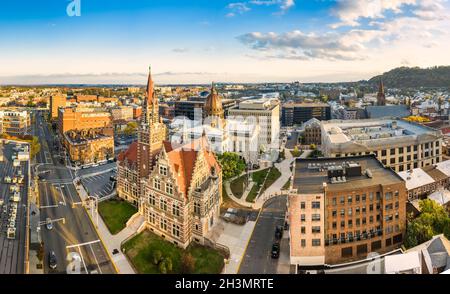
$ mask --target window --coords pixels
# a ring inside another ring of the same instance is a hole
[[[348,211],[348,216],[352,216],[352,208],[349,208]]]
[[[368,253],[367,252],[367,244],[361,244],[363,245],[358,245],[357,248],[357,254],[359,255]]]
[[[349,221],[348,219],[348,226],[351,227],[352,227],[353,223],[354,222],[350,219]]]
[[[160,224],[160,229],[163,230],[167,230],[167,220],[165,219],[161,219]]]
[[[167,200],[161,198],[160,201],[160,209],[166,211],[167,211]]]
[[[387,153],[386,150],[382,150],[382,156],[386,156]]]
[[[352,196],[349,195],[348,198],[348,203],[352,203]]]
[[[404,148],[402,147],[400,147],[398,148],[399,154],[403,154],[404,150]]]
[[[338,223],[334,222],[332,224],[332,229],[337,229],[337,224]]]
[[[341,209],[340,212],[340,216],[345,216],[345,209]]]
[[[167,174],[167,167],[165,166],[160,165],[159,168],[159,173],[162,175],[166,176]]]
[[[312,246],[315,247],[320,246],[321,244],[321,239],[312,239]]]
[[[370,192],[369,196],[369,200],[372,201],[373,201],[374,197],[374,193],[372,192]]]
[[[343,196],[341,197],[340,198],[340,204],[345,204],[345,197]]]
[[[355,198],[355,200],[358,204],[360,201],[360,195],[356,195]]]
[[[172,211],[173,215],[178,216],[180,216],[180,208],[178,204],[176,203],[174,203],[172,209]]]
[[[173,224],[172,229],[172,234],[177,237],[181,236],[180,235],[180,226],[178,225]]]
[[[334,205],[334,207],[337,203],[337,199],[335,197],[333,198],[332,199],[332,205]]]
[[[154,188],[158,190],[161,190],[161,181],[158,179],[154,179],[153,184],[154,182]]]
[[[395,158],[391,158],[390,160],[390,164],[395,164]]]
[[[320,233],[321,229],[320,231],[320,226],[313,226],[312,229],[312,233]]]
[[[374,209],[374,208],[373,204],[370,204],[369,206],[369,210],[371,213]]]
[[[332,212],[332,217],[337,217],[337,212],[338,211],[334,210]]]
[[[392,192],[389,192],[385,193],[385,200],[391,200],[392,198]]]
[[[306,227],[302,226],[301,229],[301,234],[305,234],[306,232]]]
[[[156,199],[155,195],[151,194],[149,196],[149,204],[155,206],[156,204]]]
[[[320,214],[312,214],[312,221],[320,221]]]
[[[173,193],[173,184],[169,183],[166,183],[165,188],[167,194],[172,195]]]
[[[371,251],[373,251],[377,250],[381,248],[381,240],[373,242],[371,244]]]
[[[194,213],[196,214],[200,214],[201,212],[201,207],[200,203],[196,202],[194,202]]]
[[[305,209],[306,207],[306,206],[305,202],[301,202],[301,209]]]
[[[352,249],[354,248],[350,247],[345,247],[347,248],[342,248],[341,253],[342,257],[351,257],[353,256]]]
[[[154,213],[149,213],[149,222],[153,224],[155,224],[156,220],[156,217]]]
[[[361,199],[362,197],[362,202],[365,202],[366,200],[366,194],[362,194]]]
[[[390,149],[390,153],[391,155],[395,155],[395,148],[391,148],[393,149]]]
[[[306,218],[305,214],[301,214],[300,218],[301,216],[301,222],[303,222],[307,219]]]
[[[305,239],[301,239],[301,247],[306,247],[306,240]]]
[[[313,201],[312,204],[312,208],[315,209],[320,209],[320,202],[318,201]]]

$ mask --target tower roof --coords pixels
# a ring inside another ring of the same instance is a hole
[[[154,84],[152,79],[151,70],[151,65],[149,68],[148,80],[147,84],[146,93],[147,102],[149,105],[153,103],[154,95]]]
[[[215,87],[215,86],[214,82],[213,84],[212,82],[211,91],[206,100],[205,106],[204,107],[207,115],[218,115],[222,113],[223,113],[223,108],[221,99]]]

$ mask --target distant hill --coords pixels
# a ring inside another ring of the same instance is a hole
[[[374,77],[369,80],[369,83],[373,84],[378,83],[382,79],[386,87],[391,88],[406,88],[429,87],[446,87],[450,88],[450,66],[439,66],[437,67],[424,68],[414,67],[400,67]]]

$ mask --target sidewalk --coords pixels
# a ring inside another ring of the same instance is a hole
[[[116,235],[112,235],[109,231],[106,225],[101,217],[99,215],[98,220],[98,225],[93,221],[95,227],[99,236],[103,243],[108,254],[111,258],[113,263],[118,271],[119,274],[136,274],[125,255],[121,251],[121,243],[128,238],[137,232],[138,229],[144,220],[143,217],[137,218],[131,225],[126,227]],[[78,186],[75,185],[83,202],[87,197],[87,193],[82,185]],[[86,209],[87,212],[91,219],[91,220],[96,220],[98,216],[93,216],[90,209]],[[118,253],[114,255],[113,254],[114,249],[118,249]]]

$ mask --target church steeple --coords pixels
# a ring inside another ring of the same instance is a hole
[[[142,122],[146,125],[153,123],[157,123],[159,120],[159,112],[158,99],[155,94],[154,91],[154,83],[152,78],[151,67],[150,65],[149,67],[149,71],[147,84],[144,103],[143,111],[144,111],[143,116],[144,120]]]
[[[382,106],[384,106],[386,104],[385,99],[385,91],[383,81],[380,79],[378,92],[377,97],[377,105]]]

